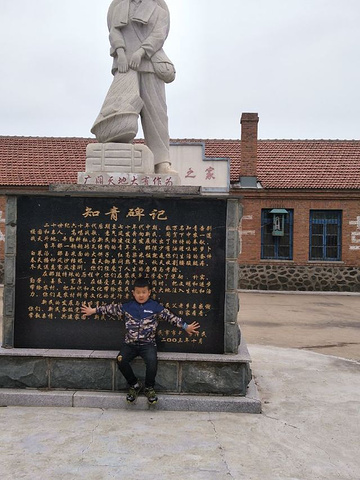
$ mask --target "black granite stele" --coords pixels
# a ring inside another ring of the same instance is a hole
[[[227,201],[216,199],[93,198],[49,197],[25,197],[18,198],[16,278],[15,329],[14,346],[24,348],[64,348],[110,350],[119,348],[124,334],[122,322],[107,318],[80,318],[80,302],[96,304],[120,303],[131,298],[132,281],[142,275],[149,277],[154,286],[155,297],[188,323],[199,321],[201,328],[200,338],[188,338],[186,333],[166,323],[159,324],[158,350],[205,353],[224,353],[223,343],[218,340],[224,336],[226,217]]]

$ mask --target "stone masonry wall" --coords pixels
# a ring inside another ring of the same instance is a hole
[[[354,267],[319,265],[300,266],[292,265],[243,265],[239,264],[239,289],[260,290],[295,291],[326,291],[349,292],[360,292],[360,267]]]
[[[3,261],[4,257],[5,241],[5,216],[6,204],[6,200],[5,196],[0,196],[0,282],[2,285],[3,281],[3,268],[4,270]]]

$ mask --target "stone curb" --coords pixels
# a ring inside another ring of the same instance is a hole
[[[11,406],[38,407],[66,407],[89,408],[117,409],[127,411],[131,410],[186,411],[248,413],[257,414],[261,413],[261,403],[255,383],[253,379],[249,385],[246,397],[234,396],[211,396],[189,395],[159,395],[159,402],[154,406],[149,406],[144,396],[139,397],[136,405],[127,405],[125,398],[125,394],[110,392],[76,391],[53,391],[6,389],[0,389],[0,407]]]
[[[294,291],[264,290],[242,289],[238,289],[237,292],[241,294],[242,293],[250,293],[265,294],[288,295],[302,295],[335,296],[360,296],[360,292],[349,292],[341,291],[343,292],[331,291]]]

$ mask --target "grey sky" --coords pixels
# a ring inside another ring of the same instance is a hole
[[[167,86],[167,99],[170,124],[170,135],[174,138],[238,138],[240,134],[239,119],[242,112],[258,112],[260,117],[259,138],[323,138],[360,139],[360,0],[223,0],[167,0],[171,15],[171,30],[165,49],[177,68],[177,77],[174,83]],[[63,136],[91,136],[90,131],[111,82],[109,50],[106,25],[106,15],[110,0],[0,0],[0,46],[1,64],[0,87],[0,135]]]

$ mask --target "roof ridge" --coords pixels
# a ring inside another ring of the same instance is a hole
[[[77,140],[96,141],[95,137],[64,136],[42,136],[20,135],[0,135],[0,139],[26,139],[49,140]],[[291,139],[282,138],[269,139],[271,138],[265,139],[259,138],[258,141],[261,142],[308,142],[360,142],[360,139]],[[183,138],[175,137],[170,139],[171,142],[175,141],[210,142],[241,142],[241,138],[197,138],[187,137]],[[144,138],[135,138],[135,141],[144,141]]]
[[[360,142],[360,139],[258,139],[259,142],[310,142],[312,143],[317,142]]]
[[[34,136],[8,135],[0,135],[0,139],[24,139],[45,140],[92,140],[96,141],[96,138],[92,137],[71,137],[63,136],[65,137],[53,136],[48,136],[50,137],[44,136]]]
[[[200,142],[207,141],[213,141],[232,142],[236,142],[240,141],[240,139],[236,139],[212,138],[191,138],[185,137],[187,138],[170,138],[170,141],[180,140],[181,141],[202,141]]]

